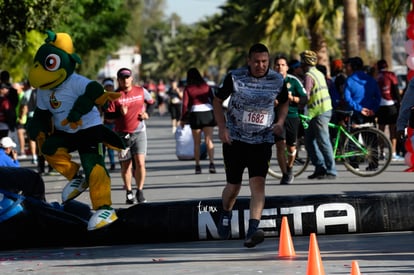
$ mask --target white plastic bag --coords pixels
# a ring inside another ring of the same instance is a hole
[[[191,128],[188,124],[183,127],[177,127],[175,134],[176,146],[176,155],[179,160],[190,160],[194,159],[194,145]]]

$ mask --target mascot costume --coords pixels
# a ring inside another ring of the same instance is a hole
[[[74,199],[89,187],[92,206],[95,211],[88,223],[88,230],[94,230],[109,225],[117,219],[116,211],[111,207],[111,183],[109,174],[105,167],[102,151],[103,143],[111,149],[120,150],[126,148],[123,142],[114,132],[103,126],[101,117],[98,108],[119,97],[120,93],[106,92],[100,84],[74,72],[77,63],[81,63],[79,56],[75,54],[71,37],[66,33],[55,33],[47,30],[48,37],[36,53],[33,66],[30,70],[29,75],[30,84],[38,89],[37,104],[32,122],[28,126],[29,137],[37,142],[40,153],[44,155],[46,160],[52,167],[69,180],[62,192],[62,203]],[[80,165],[73,161],[70,152],[78,151],[85,177],[79,173]]]

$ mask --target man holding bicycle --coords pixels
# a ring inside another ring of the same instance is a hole
[[[374,78],[363,71],[363,60],[359,57],[352,57],[345,61],[346,67],[346,72],[348,76],[345,84],[344,93],[344,98],[348,105],[349,109],[353,111],[351,119],[352,124],[356,124],[375,123],[375,114],[379,108],[381,100],[381,92],[377,82]],[[374,171],[378,169],[378,156],[374,156],[372,163],[365,169]],[[358,168],[358,162],[353,163],[354,168]]]

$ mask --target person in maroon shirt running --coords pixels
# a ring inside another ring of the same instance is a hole
[[[201,174],[200,157],[201,134],[204,133],[205,143],[206,143],[208,156],[210,161],[209,168],[209,173],[216,173],[214,162],[213,130],[216,123],[214,116],[212,102],[213,94],[211,89],[196,68],[190,68],[187,73],[187,83],[183,93],[182,116],[180,122],[182,128],[187,123],[189,123],[191,128],[194,142],[195,174]]]
[[[154,104],[154,101],[150,93],[143,87],[133,85],[133,79],[131,70],[127,68],[121,68],[117,73],[118,87],[117,91],[122,94],[116,101],[111,101],[107,110],[108,113],[112,113],[115,120],[115,124],[114,131],[118,133],[124,141],[127,147],[126,149],[121,151],[118,156],[121,164],[121,173],[124,184],[127,191],[126,196],[126,204],[134,204],[134,197],[131,184],[132,180],[133,162],[135,166],[134,175],[137,187],[136,198],[138,203],[142,203],[146,202],[143,192],[144,183],[146,175],[145,159],[147,148],[147,142],[146,127],[144,121],[150,117],[146,111],[145,104]]]

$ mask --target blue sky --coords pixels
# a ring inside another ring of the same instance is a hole
[[[202,19],[206,16],[211,15],[215,13],[221,11],[217,7],[224,4],[227,0],[166,0],[166,10],[165,15],[168,16],[174,12],[178,14],[182,19],[183,23],[189,24],[194,23]]]

